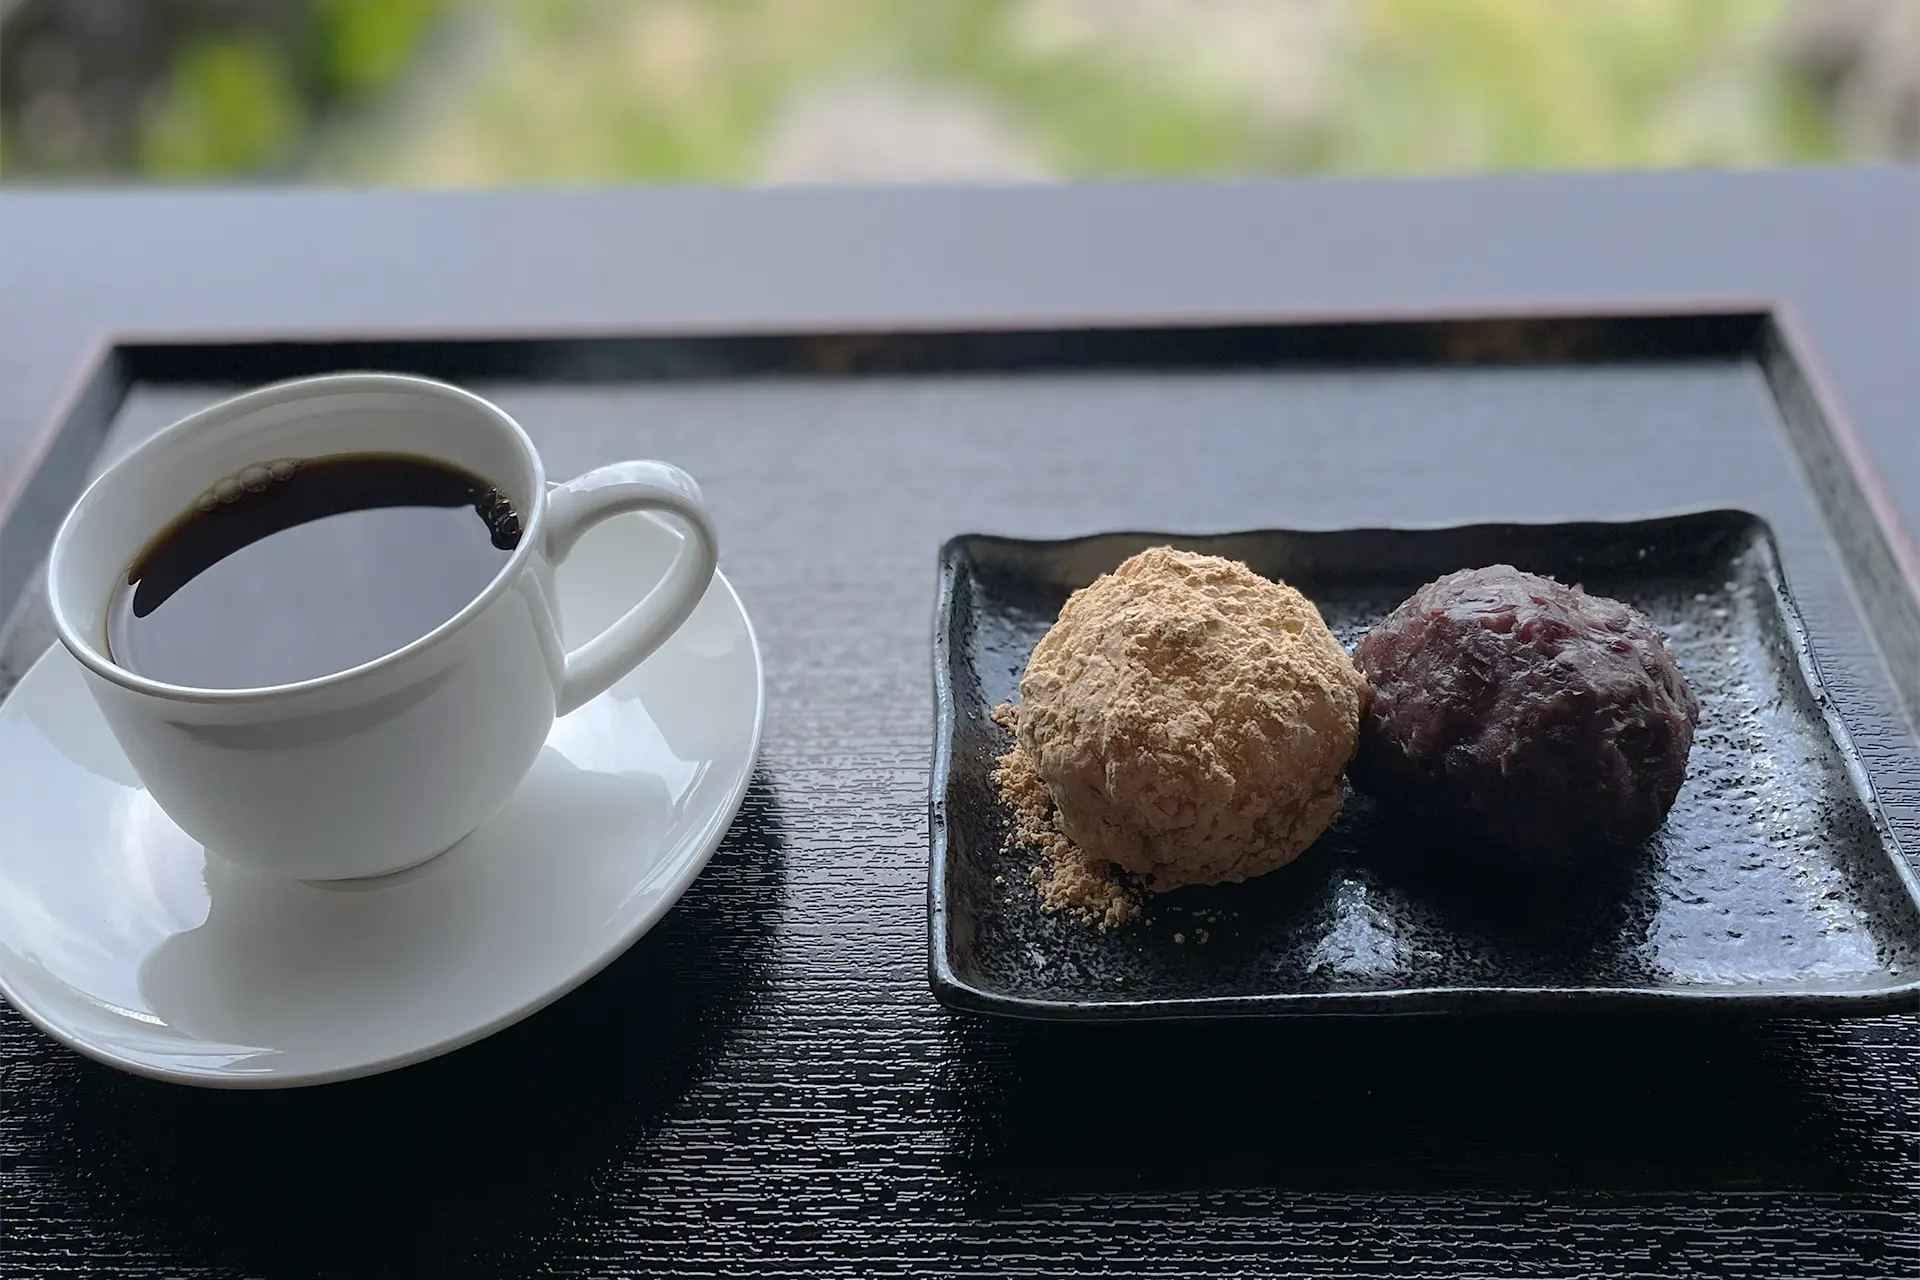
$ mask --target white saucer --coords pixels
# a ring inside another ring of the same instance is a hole
[[[205,853],[152,804],[98,713],[74,659],[58,644],[39,660],[0,708],[0,992],[51,1036],[93,1058],[144,1075],[205,1086],[280,1087],[346,1079],[417,1062],[482,1038],[556,1000],[623,952],[669,909],[719,845],[745,794],[760,740],[764,700],[760,657],[751,625],[731,585],[718,576],[688,624],[618,687],[557,722],[536,765],[498,816],[438,859],[386,878],[320,886],[270,877]],[[558,572],[566,633],[585,636],[608,624],[664,572],[680,535],[649,515],[617,518],[589,532]]]

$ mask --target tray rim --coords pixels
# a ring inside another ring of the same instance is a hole
[[[1314,529],[1262,528],[1200,533],[1116,529],[1050,540],[965,532],[941,545],[933,634],[935,725],[929,796],[928,979],[936,999],[951,1009],[1023,1020],[1091,1024],[1192,1021],[1225,1022],[1295,1019],[1466,1016],[1563,1011],[1610,1013],[1712,1009],[1775,1016],[1854,1018],[1920,1010],[1920,974],[1905,982],[1853,990],[1760,989],[1743,990],[1637,987],[1426,986],[1363,992],[1284,992],[1139,1000],[1112,1000],[1022,996],[989,989],[963,978],[951,961],[953,912],[946,885],[951,843],[947,799],[952,780],[958,713],[952,686],[951,614],[958,579],[975,544],[1055,552],[1118,538],[1179,544],[1239,538],[1586,530],[1624,531],[1694,519],[1738,522],[1765,555],[1769,591],[1801,678],[1835,745],[1888,863],[1911,905],[1920,913],[1920,877],[1886,817],[1876,789],[1824,681],[1804,618],[1789,590],[1771,525],[1759,514],[1737,507],[1691,507],[1631,520],[1525,521],[1348,526]]]

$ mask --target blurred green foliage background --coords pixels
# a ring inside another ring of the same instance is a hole
[[[429,186],[535,183],[994,180],[1293,172],[1405,173],[1499,169],[1777,164],[1910,154],[1920,127],[1920,33],[1904,66],[1898,54],[1920,0],[1162,0],[135,0],[0,0],[0,178],[16,181],[111,177],[186,180],[244,177]],[[1888,82],[1876,106],[1860,84]]]

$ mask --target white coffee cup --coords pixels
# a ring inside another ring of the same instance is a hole
[[[550,488],[538,453],[518,423],[488,401],[443,383],[412,377],[353,373],[266,386],[200,412],[161,431],[120,459],[85,491],[59,530],[49,559],[49,596],[60,640],[84,666],[91,692],[136,772],[162,810],[189,835],[228,859],[283,876],[316,881],[380,875],[421,863],[451,847],[493,814],[533,764],[555,720],[612,686],[680,627],[701,599],[716,569],[716,539],[698,488],[686,473],[658,461],[617,462]],[[522,536],[507,563],[482,592],[444,624],[387,655],[335,674],[267,688],[205,689],[170,684],[129,671],[109,658],[104,625],[110,595],[145,545],[219,480],[265,460],[366,452],[406,453],[451,463],[503,489],[521,517]],[[683,543],[665,577],[606,631],[567,650],[560,632],[554,569],[588,527],[634,510],[667,513],[683,524]]]

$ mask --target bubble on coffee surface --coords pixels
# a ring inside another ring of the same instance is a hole
[[[476,496],[474,507],[487,527],[494,547],[503,550],[512,550],[517,547],[522,531],[518,514],[509,496],[499,489],[491,487],[482,491]]]
[[[220,506],[233,503],[246,494],[264,492],[274,484],[285,481],[295,473],[299,465],[299,459],[283,458],[264,463],[252,464],[217,481],[195,499],[194,508],[202,513],[211,512]]]

